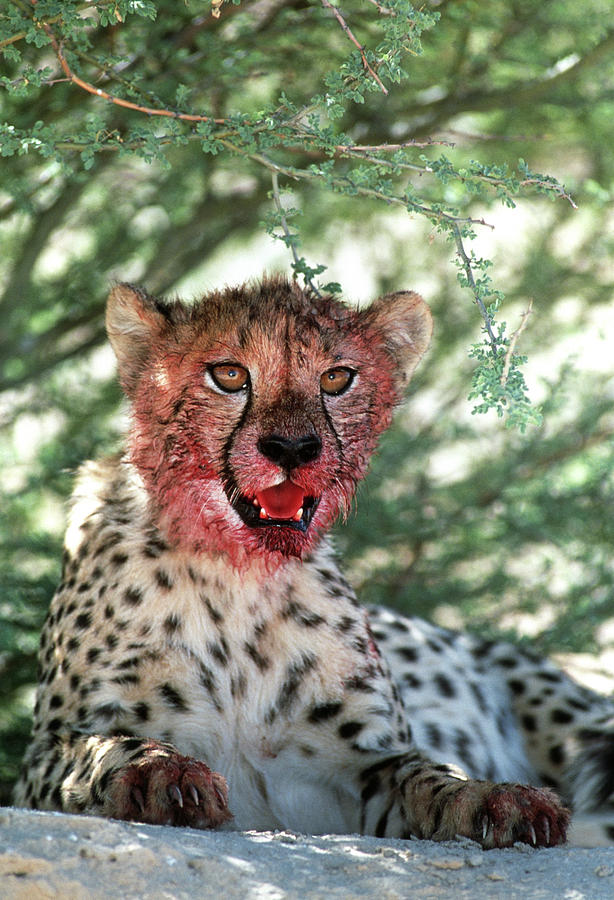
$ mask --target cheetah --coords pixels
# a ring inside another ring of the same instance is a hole
[[[565,842],[571,807],[580,820],[598,820],[614,812],[614,719],[612,702],[581,687],[548,662],[524,650],[450,631],[382,609],[368,611],[360,605],[335,560],[327,532],[339,515],[345,515],[378,441],[431,339],[431,318],[427,304],[414,292],[387,294],[361,310],[278,277],[210,293],[195,303],[158,299],[127,283],[113,288],[107,306],[107,329],[132,417],[125,454],[83,466],[76,484],[66,537],[63,575],[42,632],[39,681],[32,737],[15,795],[17,805],[195,828],[288,829],[305,833],[355,833],[440,840],[469,837],[486,848],[511,846],[516,841],[542,847]]]

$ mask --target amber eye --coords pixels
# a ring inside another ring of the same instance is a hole
[[[230,393],[239,391],[243,389],[247,389],[249,382],[249,374],[248,370],[241,366],[236,364],[229,363],[210,366],[209,371],[212,378],[217,387],[226,392]]]
[[[348,368],[342,367],[330,369],[323,373],[320,379],[321,390],[328,395],[336,395],[340,394],[348,388],[352,382],[354,377],[354,372]]]

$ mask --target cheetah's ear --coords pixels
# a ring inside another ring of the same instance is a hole
[[[432,316],[428,306],[419,294],[410,291],[386,294],[376,300],[363,313],[368,326],[378,332],[385,347],[396,363],[396,380],[397,390],[402,394],[420,360],[428,348],[432,334]]]
[[[140,288],[123,283],[115,286],[109,295],[106,312],[106,325],[108,336],[117,358],[120,380],[124,389],[129,397],[133,395],[144,367],[149,357],[152,344],[162,332],[168,320],[163,305]]]

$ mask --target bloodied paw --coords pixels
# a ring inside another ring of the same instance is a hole
[[[104,813],[112,818],[150,823],[201,828],[213,828],[220,825],[232,817],[227,805],[228,793],[225,779],[220,775],[211,771],[205,764],[189,757],[173,754],[169,756],[146,756],[142,759],[118,770],[111,781],[105,801]]]
[[[512,846],[516,841],[539,847],[555,846],[565,842],[570,813],[562,804],[554,792],[546,788],[537,788],[513,784],[504,784],[493,787],[485,798],[482,809],[478,813],[477,822],[478,838],[486,848]]]
[[[448,828],[455,822],[457,826],[456,833],[473,838],[486,849],[511,846],[518,841],[536,847],[554,846],[565,842],[570,814],[553,791],[546,788],[538,788],[514,784],[503,784],[495,785],[483,782],[467,782],[450,801],[443,817]]]

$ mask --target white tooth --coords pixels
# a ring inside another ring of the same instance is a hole
[[[261,506],[259,515],[261,519],[269,518],[269,516],[265,509],[262,507]]]
[[[295,514],[293,517],[294,522],[295,521],[299,521],[302,517],[303,513],[303,508],[301,507]]]

